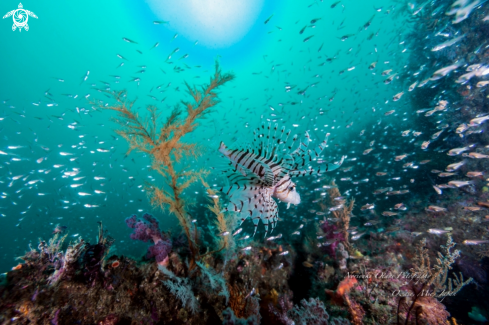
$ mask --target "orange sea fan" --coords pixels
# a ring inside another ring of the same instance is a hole
[[[355,277],[351,277],[347,276],[349,277],[344,278],[339,284],[336,290],[336,291],[326,289],[325,291],[331,298],[333,304],[338,305],[344,305],[345,299],[344,299],[346,294],[347,295],[354,286],[358,285],[358,282]]]

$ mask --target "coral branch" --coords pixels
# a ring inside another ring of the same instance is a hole
[[[187,237],[191,254],[190,269],[195,268],[195,261],[200,259],[199,248],[194,237],[195,232],[191,230],[192,226],[185,202],[182,196],[183,191],[207,171],[189,171],[183,166],[177,166],[183,157],[195,156],[197,152],[196,144],[182,142],[182,138],[189,133],[193,132],[198,125],[197,120],[202,118],[211,111],[212,107],[219,103],[216,91],[219,87],[232,80],[234,76],[228,72],[223,74],[216,63],[214,76],[210,80],[209,84],[205,86],[200,90],[187,84],[188,91],[194,102],[182,102],[186,109],[185,118],[180,107],[176,106],[162,126],[158,125],[159,112],[155,106],[148,106],[149,117],[144,118],[132,109],[135,101],[128,101],[126,91],[105,91],[115,100],[115,104],[111,105],[100,102],[91,102],[94,108],[117,111],[118,117],[115,121],[122,127],[116,132],[124,138],[129,144],[129,153],[135,149],[148,154],[152,157],[152,168],[162,175],[166,185],[161,188],[153,186],[146,187],[152,205],[168,210],[177,217]]]
[[[341,231],[344,239],[343,244],[350,254],[354,254],[354,250],[349,242],[349,234],[348,232],[351,214],[353,209],[355,200],[351,199],[348,203],[346,200],[338,200],[341,196],[341,195],[333,179],[330,184],[330,188],[328,190],[331,205],[336,206],[341,205],[341,208],[331,211],[332,214],[335,219],[338,219],[337,224]]]
[[[451,236],[448,235],[447,244],[441,246],[442,252],[438,252],[438,256],[436,259],[436,263],[432,269],[426,245],[426,238],[424,238],[416,244],[416,256],[413,260],[414,266],[411,270],[411,272],[423,275],[427,278],[426,282],[427,286],[433,286],[435,293],[440,293],[446,291],[452,292],[454,294],[458,292],[464,286],[468,284],[473,280],[470,278],[466,281],[463,280],[463,276],[460,272],[460,278],[455,275],[454,279],[448,277],[448,273],[456,259],[460,256],[460,250],[452,250],[456,244],[453,241]],[[453,288],[453,284],[455,284],[455,288]]]

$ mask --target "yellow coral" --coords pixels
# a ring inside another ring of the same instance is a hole
[[[215,223],[218,228],[220,233],[228,232],[228,226],[227,228],[226,220],[217,196],[216,193],[201,176],[200,178],[202,183],[206,189],[208,196],[212,199],[213,205],[207,205],[208,209],[212,211],[216,215],[217,219]],[[225,248],[229,246],[232,237],[228,236],[220,236],[221,248],[217,251],[220,251]]]
[[[363,257],[363,255],[360,251],[356,250],[355,250],[353,254],[353,256],[358,257]]]
[[[278,301],[279,294],[278,293],[275,289],[272,289],[265,298],[266,299],[270,301],[275,305],[277,305]]]

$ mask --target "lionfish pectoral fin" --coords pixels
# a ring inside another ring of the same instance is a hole
[[[253,221],[254,227],[253,238],[256,233],[258,226],[259,220],[260,218],[259,217],[257,218],[252,219]]]
[[[236,171],[239,171],[245,178],[247,175],[247,174],[245,170],[240,166],[238,165],[233,166],[238,170]]]
[[[265,187],[269,187],[273,186],[274,179],[274,175],[272,170],[268,164],[261,162],[258,163],[263,167],[263,171],[264,173],[262,177],[261,177],[258,175],[257,175],[263,183],[263,184]]]
[[[266,238],[266,235],[267,237],[269,227],[268,226],[268,220],[267,223],[264,223],[265,229],[265,233],[264,238]],[[262,222],[264,221],[263,219]]]
[[[287,209],[291,208],[290,207],[290,203],[291,205],[290,201],[287,205]]]

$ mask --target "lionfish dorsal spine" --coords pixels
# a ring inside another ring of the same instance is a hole
[[[276,150],[280,150],[281,145],[284,143],[286,143],[282,140],[284,135],[285,129],[285,127],[283,126],[280,131],[280,135],[279,136],[276,140],[275,142],[277,146],[278,149]]]
[[[292,153],[293,156],[299,156],[299,157],[305,153],[308,147],[311,140],[310,141],[310,137],[307,131],[306,132],[304,141],[300,141],[299,145]]]
[[[288,147],[289,152],[291,149],[292,151],[292,148],[294,145],[298,137],[298,136],[296,133],[293,137],[292,142]]]

